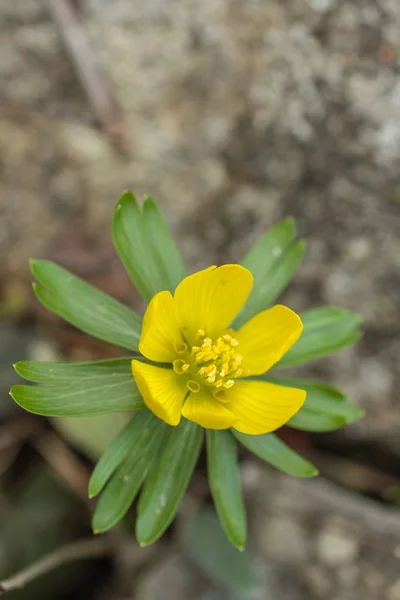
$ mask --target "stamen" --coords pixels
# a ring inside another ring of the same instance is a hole
[[[200,391],[200,387],[201,387],[199,383],[193,380],[189,380],[186,385],[186,386],[191,392],[196,393]]]
[[[174,350],[179,354],[183,354],[188,351],[188,347],[186,343],[180,340],[175,340],[173,344]]]
[[[173,369],[178,375],[182,375],[187,369],[185,367],[189,368],[190,366],[182,359],[177,359],[173,361]]]
[[[213,396],[219,401],[223,403],[226,403],[228,400],[229,399],[225,389],[219,388],[213,392]]]
[[[198,338],[202,336],[202,341],[201,345],[191,347],[191,355],[193,356],[195,364],[188,360],[195,369],[197,364],[197,375],[199,378],[199,386],[203,383],[213,388],[213,393],[231,388],[235,383],[233,377],[237,377],[241,372],[239,366],[242,360],[242,356],[236,353],[235,349],[238,344],[234,337],[228,333],[218,338],[215,342],[210,338],[205,336],[205,330],[198,330],[197,335]],[[186,365],[181,367],[183,371],[186,367]],[[221,397],[225,394],[220,394]]]

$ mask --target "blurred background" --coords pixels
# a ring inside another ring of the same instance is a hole
[[[362,312],[366,334],[356,347],[296,371],[332,382],[367,411],[366,419],[335,434],[313,435],[283,431],[286,440],[321,468],[319,480],[296,480],[244,458],[242,465],[253,547],[262,577],[256,600],[400,600],[400,335],[400,5],[397,0],[179,0],[0,0],[0,577],[4,577],[48,551],[90,533],[90,510],[86,501],[86,484],[93,462],[121,425],[119,419],[51,422],[24,414],[9,398],[8,389],[16,380],[10,365],[17,360],[85,360],[119,355],[118,350],[86,337],[40,308],[31,291],[28,258],[50,258],[141,312],[142,305],[111,245],[110,220],[117,197],[127,187],[137,195],[151,194],[160,205],[191,270],[237,260],[268,227],[291,214],[308,245],[307,255],[283,301],[296,310],[336,304]],[[230,597],[192,567],[179,547],[179,533],[173,527],[165,539],[148,549],[140,551],[127,531],[117,530],[120,555],[113,561],[73,563],[9,597],[32,599],[89,598],[96,600],[225,600]]]

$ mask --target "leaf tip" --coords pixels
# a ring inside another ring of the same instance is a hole
[[[156,209],[157,207],[156,203],[152,197],[146,194],[143,199],[143,203],[142,208],[144,210],[152,209]]]
[[[303,239],[301,239],[296,242],[296,245],[299,251],[303,253],[305,252],[307,245],[306,241]]]
[[[288,215],[282,222],[282,223],[291,228],[293,232],[293,236],[295,233],[296,225],[296,221],[294,217],[292,215]]]
[[[353,414],[351,418],[346,420],[346,424],[353,424],[366,417],[366,411],[360,407],[350,403],[353,408]]]
[[[102,525],[96,522],[96,512],[93,516],[91,525],[93,534],[96,535],[102,534],[103,533],[109,529],[109,527],[105,527],[104,524]]]
[[[23,368],[25,365],[27,361],[19,361],[17,362],[12,364],[12,366],[14,370],[19,376],[23,377]]]
[[[31,272],[35,277],[36,275],[36,270],[39,265],[40,260],[31,258],[30,260],[29,258],[29,267]]]
[[[136,198],[132,192],[132,191],[128,190],[124,190],[120,197],[119,198],[116,204],[116,210],[119,206],[121,208],[124,203],[128,203],[134,202],[135,204],[137,203]]]

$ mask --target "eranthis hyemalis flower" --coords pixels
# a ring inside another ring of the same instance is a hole
[[[206,428],[215,429],[233,428],[243,433],[255,435],[271,432],[285,423],[303,406],[306,391],[245,378],[265,373],[284,355],[300,337],[303,327],[300,317],[289,308],[278,304],[258,314],[236,331],[229,327],[247,300],[253,284],[253,277],[250,271],[239,265],[224,265],[219,267],[213,266],[185,278],[178,286],[173,297],[169,291],[161,291],[152,298],[144,316],[139,349],[144,357],[160,365],[149,364],[136,359],[132,360],[132,372],[147,407],[158,417],[173,426],[178,425],[182,416]]]

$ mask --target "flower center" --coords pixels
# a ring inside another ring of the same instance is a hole
[[[183,357],[172,362],[175,372],[181,375],[186,374],[192,377],[187,382],[188,389],[193,392],[199,392],[201,385],[213,388],[213,393],[217,399],[224,401],[225,391],[233,386],[235,377],[239,377],[242,373],[241,363],[243,358],[237,351],[238,341],[228,333],[219,337],[215,342],[207,336],[204,330],[200,329],[197,333],[198,345],[192,346],[190,350],[186,344],[180,341],[174,343],[175,351]]]

